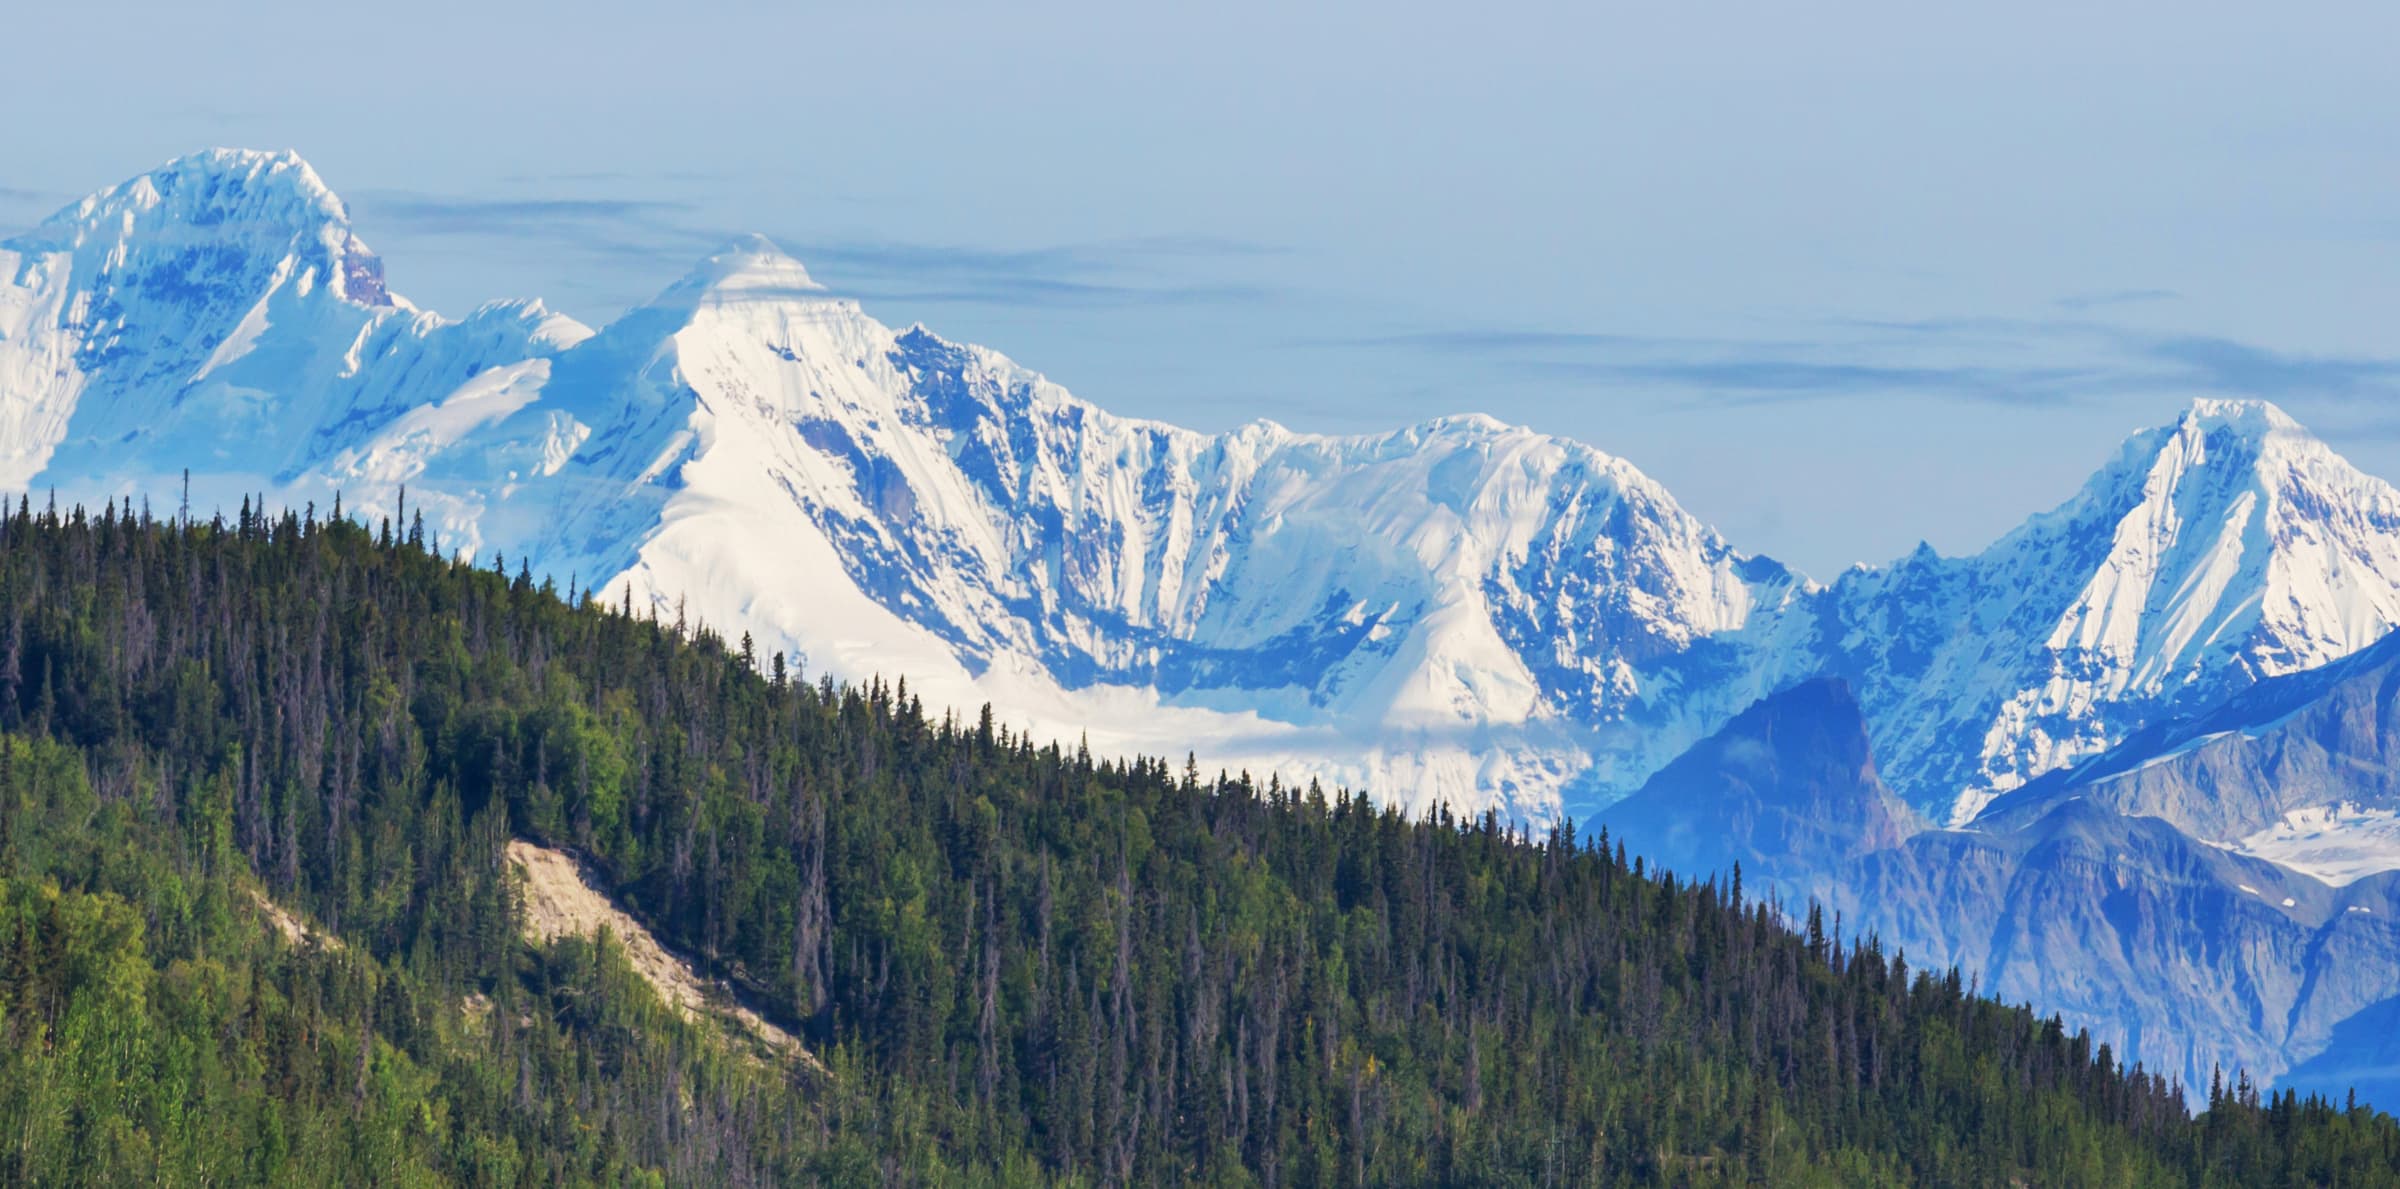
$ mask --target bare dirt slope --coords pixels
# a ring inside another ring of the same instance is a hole
[[[522,840],[509,842],[509,859],[524,877],[526,933],[536,941],[549,942],[566,935],[595,936],[604,925],[625,949],[630,964],[668,1004],[689,1017],[727,1021],[774,1053],[816,1065],[799,1040],[733,1000],[730,995],[712,991],[690,966],[668,951],[640,924],[588,881],[574,856]]]
[[[261,892],[253,890],[251,896],[273,927],[294,947],[314,944],[330,950],[340,950],[343,944],[339,939],[319,932],[290,911]]]

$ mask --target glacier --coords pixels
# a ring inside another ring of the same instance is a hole
[[[214,149],[95,194],[0,247],[0,486],[75,501],[186,501],[201,514],[249,500],[423,523],[445,551],[506,558],[581,592],[737,635],[841,677],[902,676],[926,703],[970,713],[981,703],[1037,735],[1349,786],[1418,811],[1438,801],[1532,825],[1592,814],[1775,689],[1830,674],[1856,689],[1892,789],[1928,816],[1965,821],[1994,796],[2101,751],[2159,715],[2359,650],[2400,621],[2400,498],[2262,402],[2198,401],[2172,424],[2137,435],[2074,497],[1969,558],[1919,553],[1821,583],[1730,544],[1630,463],[1583,444],[1465,415],[1365,436],[1303,434],[1266,421],[1214,435],[1110,414],[993,351],[878,322],[762,238],[735,240],[647,303],[594,330],[531,301],[493,303],[455,322],[406,303],[316,172],[294,154]]]

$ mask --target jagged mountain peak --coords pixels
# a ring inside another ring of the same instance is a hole
[[[63,257],[70,261],[75,284],[91,290],[145,295],[151,300],[245,302],[286,281],[311,289],[319,286],[356,306],[404,306],[385,288],[383,263],[352,230],[346,204],[296,152],[219,148],[190,154],[63,207],[34,229],[0,246],[27,258]]]
[[[308,231],[325,224],[349,225],[348,208],[309,164],[295,152],[215,148],[178,157],[153,170],[94,193],[53,213],[41,226],[47,230],[122,235],[142,226],[177,223],[192,227],[221,229],[246,224],[266,226],[288,232]]]
[[[2226,461],[2258,466],[2301,463],[2347,478],[2364,475],[2298,421],[2268,400],[2202,398],[2196,400],[2171,424],[2156,431],[2158,437],[2172,441],[2159,443],[2162,451],[2180,443],[2188,450],[2213,448],[2235,451]],[[2367,479],[2371,483],[2382,486],[2382,480]]]
[[[1532,431],[1510,424],[1486,413],[1475,412],[1435,417],[1423,423],[1422,427],[1428,434],[1450,432],[1474,436],[1499,436],[1517,433],[1528,433]]]
[[[886,354],[898,335],[864,313],[855,301],[837,296],[815,280],[802,263],[762,235],[747,234],[728,241],[655,296],[612,321],[598,336],[598,354],[611,358],[675,359],[683,380],[667,387],[688,389],[696,372],[727,374],[791,364],[848,371]]]
[[[595,331],[571,316],[554,309],[539,298],[529,299],[500,299],[484,303],[465,319],[466,324],[513,324],[526,328],[528,340],[542,353],[563,351],[591,338]]]
[[[2093,529],[2108,528],[2108,552],[2085,592],[2078,644],[2126,656],[2140,651],[2125,629],[2134,613],[2157,622],[2162,641],[2182,653],[2231,628],[2264,632],[2241,658],[2263,675],[2321,664],[2380,639],[2400,616],[2392,586],[2400,577],[2400,490],[2360,470],[2279,409],[2266,401],[2199,400],[2171,425],[2134,437],[2123,457],[2130,465],[2102,472],[2087,489]],[[2200,632],[2201,623],[2213,618],[2215,631]]]
[[[2272,497],[2297,479],[2368,490],[2390,488],[2380,480],[2364,475],[2277,406],[2265,400],[2197,398],[2171,421],[2130,434],[2110,460],[2094,472],[2074,497],[2047,513],[2032,518],[2003,541],[2040,534],[2093,516],[2119,521],[2142,503],[2183,499],[2195,492],[2222,504],[2251,489]]]
[[[2264,400],[2195,400],[2173,421],[2133,434],[2071,499],[2023,524],[1977,555],[1949,559],[1921,550],[1885,569],[1851,571],[1839,585],[1845,636],[1838,650],[1862,684],[1894,784],[1919,806],[1964,822],[1995,793],[2097,753],[2152,717],[2223,697],[2260,677],[2313,667],[2367,646],[2400,622],[2400,491],[2361,471]]]
[[[2266,401],[2201,398],[2170,423],[2130,436],[2113,462],[2097,472],[2078,498],[2059,510],[2064,513],[2095,507],[2121,516],[2140,503],[2177,502],[2188,506],[2196,499],[2223,508],[2249,495],[2309,519],[2341,514],[2338,501],[2356,500],[2381,509],[2400,508],[2400,494],[2382,479],[2364,473],[2274,404]]]
[[[492,303],[457,324],[410,306],[386,290],[382,261],[353,232],[347,206],[308,162],[292,151],[212,149],[181,157],[68,205],[36,229],[0,245],[0,481],[22,483],[45,470],[79,475],[126,492],[188,469],[254,488],[295,480],[312,467],[363,448],[368,429],[439,401],[491,369],[534,365],[588,337],[586,328],[531,302]]]

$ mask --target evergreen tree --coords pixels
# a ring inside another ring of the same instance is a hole
[[[1414,820],[1353,793],[1101,755],[924,709],[901,681],[853,687],[755,667],[750,645],[584,602],[423,547],[420,511],[400,543],[351,523],[245,508],[234,527],[20,503],[0,524],[0,1147],[6,1183],[1341,1183],[2367,1185],[2400,1179],[2400,1127],[2372,1108],[2265,1090],[2238,1070],[2195,1120],[2180,1088],[2050,1020],[1976,996],[1957,972],[1918,969],[1806,909],[1795,931],[1782,907],[1628,863],[1620,843],[1434,811]],[[662,1004],[613,938],[529,944],[507,852],[513,838],[574,851],[605,890],[714,986],[802,1039],[814,1060],[763,1050],[734,1029]]]

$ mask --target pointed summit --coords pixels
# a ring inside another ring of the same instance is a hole
[[[250,289],[279,274],[295,280],[310,272],[338,296],[367,307],[396,304],[384,287],[382,262],[352,233],[347,206],[295,152],[218,148],[190,154],[62,208],[31,232],[0,245],[28,256],[72,255],[75,273],[92,283],[145,272],[171,287],[193,284]]]
[[[1899,845],[1924,824],[1881,783],[1860,706],[1849,686],[1837,678],[1817,678],[1800,683],[1762,699],[1651,777],[1639,792],[1600,813],[1599,820],[1633,850],[1694,879],[1729,871],[1737,862],[1755,876],[1802,877],[1833,862]]]
[[[2313,667],[2364,648],[2400,624],[2400,490],[2356,468],[2267,401],[2207,399],[2194,402],[2171,422],[2135,434],[2064,505],[2032,518],[1977,556],[1952,560],[1916,556],[1885,572],[1853,572],[1840,595],[1851,636],[1846,644],[1892,783],[1921,808],[1964,821],[1995,793],[2103,750],[2155,715],[2223,698],[2261,678]]]
[[[2299,522],[2321,519],[2331,512],[2328,500],[2379,513],[2400,514],[2400,494],[2384,481],[2361,471],[2275,405],[2265,400],[2196,399],[2174,422],[2131,437],[2114,465],[2097,474],[2086,492],[2113,487],[2111,494],[2131,515],[2143,505],[2172,504],[2186,522],[2196,513],[2234,515],[2234,505],[2249,498],[2260,501],[2275,544],[2286,544]],[[2315,539],[2319,533],[2299,528],[2301,534]]]
[[[2351,476],[2365,478],[2281,409],[2265,400],[2201,398],[2192,401],[2174,420],[2129,435],[2111,461],[2095,472],[2075,498],[2047,515],[2051,517],[2087,515],[2098,509],[2120,518],[2145,501],[2170,496],[2195,480],[2214,476],[2231,481],[2255,471],[2263,459],[2309,459],[2312,466],[2348,485]]]
[[[2351,486],[2362,480],[2377,487],[2382,484],[2363,475],[2277,406],[2265,400],[2204,398],[2194,400],[2174,421],[2129,438],[2120,459],[2143,472],[2146,485],[2181,483],[2194,473],[2258,472],[2263,486],[2276,487],[2275,477],[2265,473],[2265,467],[2301,464],[2316,478]],[[2105,470],[2095,481],[2109,477]]]
[[[817,301],[830,297],[824,286],[814,281],[803,264],[761,234],[745,234],[730,241],[669,288],[655,304],[687,304],[692,305],[784,300]]]

